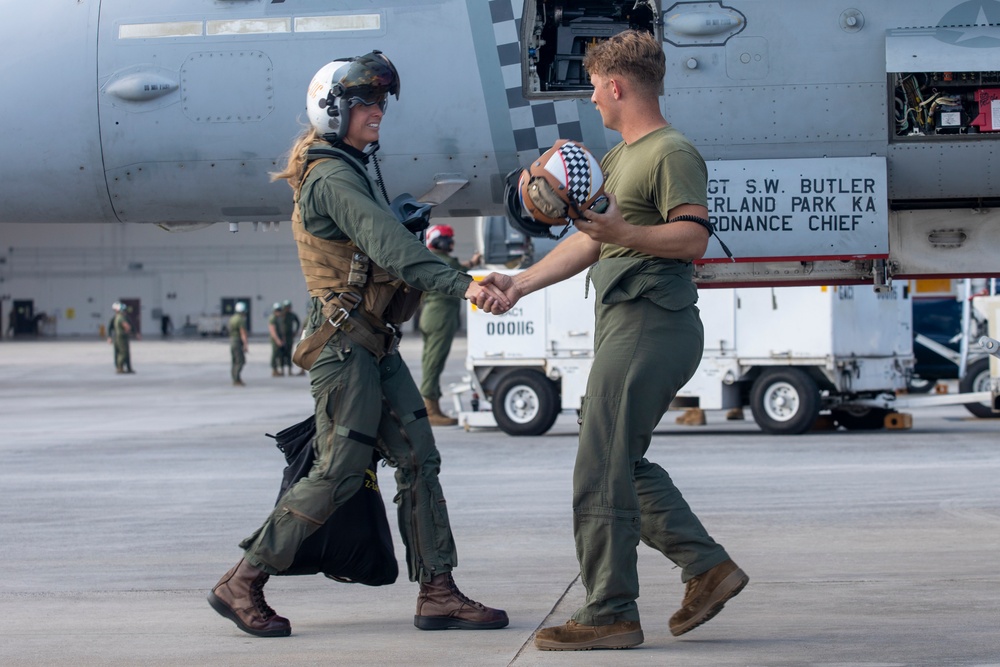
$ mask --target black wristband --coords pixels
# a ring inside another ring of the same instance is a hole
[[[710,221],[699,216],[691,215],[679,215],[667,220],[668,223],[678,221],[689,221],[694,222],[706,228],[709,232],[711,236],[715,236],[726,255],[735,263],[735,259],[729,249],[715,231],[714,227]]]

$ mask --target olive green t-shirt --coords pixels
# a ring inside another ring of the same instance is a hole
[[[241,330],[245,330],[247,327],[245,317],[242,313],[234,313],[230,318],[228,324],[228,328],[231,342],[242,344]]]
[[[707,168],[700,152],[677,130],[669,125],[652,132],[629,144],[621,142],[608,152],[601,163],[605,176],[605,190],[615,195],[625,220],[634,225],[654,225],[665,224],[669,210],[684,204],[707,205]],[[602,244],[600,258],[625,257],[651,258],[648,254],[613,244]]]

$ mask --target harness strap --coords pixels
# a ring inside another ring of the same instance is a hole
[[[363,300],[362,295],[352,292],[335,292],[331,290],[321,298],[323,315],[331,326],[330,337],[339,329],[350,339],[368,350],[379,359],[395,351],[398,340],[396,329],[385,326],[380,326],[370,321],[363,310],[356,310]]]

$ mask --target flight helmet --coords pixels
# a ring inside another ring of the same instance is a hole
[[[504,201],[509,220],[515,228],[530,236],[557,238],[550,231],[550,226],[569,225],[575,220],[583,218],[582,210],[591,209],[601,212],[605,211],[607,199],[604,195],[604,180],[599,161],[581,142],[560,139],[527,168],[510,172],[505,181],[505,194]]]
[[[428,230],[426,236],[426,244],[428,248],[446,251],[448,251],[454,242],[454,231],[452,227],[448,225],[433,225]]]
[[[237,302],[234,309],[236,313],[242,313],[246,312],[247,308],[246,303],[242,302]]]
[[[350,109],[359,104],[370,106],[376,104],[384,112],[389,94],[399,98],[400,83],[398,73],[392,62],[377,49],[365,55],[335,60],[322,67],[314,76],[307,91],[307,111],[310,122],[324,140],[333,143],[342,139],[346,133],[349,125]]]
[[[598,161],[582,143],[558,139],[555,145],[544,153],[526,169],[520,180],[521,196],[527,210],[535,220],[552,225],[564,224],[570,220],[582,218],[581,210],[589,208],[603,193],[603,174]]]

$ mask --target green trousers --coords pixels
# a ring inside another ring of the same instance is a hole
[[[231,342],[231,374],[233,382],[241,381],[241,372],[245,365],[245,353],[243,347],[242,340]]]
[[[426,398],[437,401],[441,396],[440,378],[448,358],[454,337],[459,327],[461,300],[455,298],[454,302],[439,300],[426,304],[420,316],[419,324],[423,339],[421,395]]]
[[[271,358],[270,362],[272,370],[277,371],[282,370],[282,362],[284,346],[277,343],[271,338]]]
[[[724,549],[710,537],[664,469],[644,458],[654,430],[679,389],[691,378],[700,361],[703,348],[703,331],[697,308],[693,305],[680,311],[668,311],[643,298],[611,305],[598,305],[595,338],[595,356],[582,409],[582,423],[573,482],[574,533],[582,580],[587,592],[586,602],[572,617],[576,622],[588,625],[605,625],[624,620],[639,621],[638,606],[637,544],[641,540],[681,567],[684,582],[729,558]]]
[[[115,358],[116,368],[121,371],[127,371],[131,370],[130,353],[130,343],[128,335],[114,335]]]
[[[397,517],[411,581],[427,581],[433,576],[451,571],[458,562],[443,492],[439,483],[440,458],[420,394],[408,369],[397,352],[377,362],[372,353],[336,334],[309,372],[315,404],[317,432],[315,440],[316,462],[308,475],[288,489],[262,527],[240,544],[249,562],[273,575],[289,568],[301,543],[328,519],[333,512],[362,487],[374,446],[395,470]],[[310,331],[319,325],[321,319],[310,317]]]

